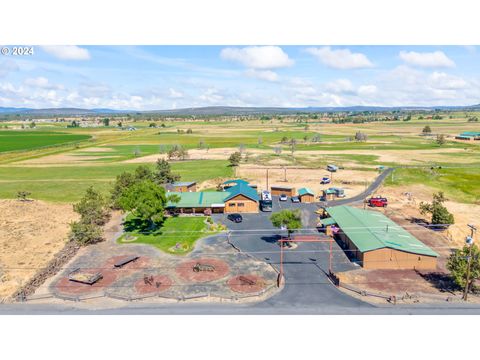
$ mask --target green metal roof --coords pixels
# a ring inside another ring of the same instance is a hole
[[[470,131],[465,131],[467,132],[463,132],[460,134],[461,136],[472,137],[480,136],[480,132]]]
[[[326,207],[328,213],[342,230],[361,252],[365,252],[383,248],[390,248],[406,252],[437,257],[439,255],[403,228],[381,213],[377,211],[360,209],[347,206]]]
[[[332,188],[327,188],[329,189],[323,190],[325,194],[336,194],[336,190]]]
[[[233,180],[228,180],[223,183],[223,185],[226,185],[234,183],[238,185],[239,184],[243,184],[247,185],[250,184],[246,181],[242,179],[231,179]]]
[[[236,185],[232,187],[228,188],[226,192],[229,193],[225,198],[225,202],[226,201],[234,197],[239,195],[243,195],[255,201],[259,201],[259,197],[257,191],[248,185],[248,183],[242,180],[244,182],[240,182]]]
[[[180,202],[174,203],[168,202],[167,207],[189,208],[200,207],[210,207],[214,204],[224,204],[225,192],[220,192],[214,191],[210,192],[209,191],[205,192],[168,192],[166,196],[174,194],[180,196]]]
[[[228,200],[239,195],[243,195],[255,201],[259,200],[257,192],[246,183],[241,183],[232,187],[225,191],[216,191],[194,192],[168,192],[166,196],[174,194],[180,196],[180,202],[176,203],[168,202],[167,207],[187,208],[202,207],[210,207],[214,204],[224,204]]]
[[[315,194],[311,189],[307,188],[300,188],[298,191],[298,195],[300,196],[308,194],[312,195],[316,195]]]
[[[328,218],[320,219],[321,224],[325,226],[332,225],[336,224],[336,220],[331,217]]]

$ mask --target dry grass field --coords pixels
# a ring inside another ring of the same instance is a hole
[[[67,239],[69,228],[69,223],[77,219],[71,205],[66,204],[62,205],[48,203],[41,201],[0,200],[0,301],[12,295],[15,291],[29,280],[37,271],[48,263],[58,251],[62,249]]]

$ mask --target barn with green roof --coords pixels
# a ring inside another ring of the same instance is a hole
[[[333,226],[335,236],[350,258],[357,260],[364,268],[371,269],[436,269],[438,254],[402,227],[378,211],[360,209],[348,206],[326,207],[326,213],[330,216],[320,220],[322,224],[331,231]]]

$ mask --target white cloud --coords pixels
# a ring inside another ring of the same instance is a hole
[[[457,89],[462,89],[467,86],[467,82],[462,78],[444,73],[445,72],[433,72],[429,77],[429,82],[431,85],[433,87],[444,90]]]
[[[10,72],[17,71],[19,68],[16,62],[15,62],[12,60],[8,59],[0,63],[0,77],[3,77],[9,74]]]
[[[376,94],[377,92],[377,86],[373,85],[362,85],[361,87],[360,85],[357,91],[357,92],[359,96],[368,97]]]
[[[419,52],[409,51],[411,52],[404,51],[399,52],[399,56],[402,60],[408,64],[421,67],[454,67],[455,65],[454,61],[447,57],[445,53],[441,51],[429,52]]]
[[[269,70],[261,70],[249,69],[244,73],[249,77],[254,78],[262,80],[274,82],[279,80],[279,78],[278,74],[273,71]]]
[[[63,86],[61,85],[54,84],[50,83],[48,79],[44,77],[40,76],[41,77],[29,78],[25,79],[24,82],[25,85],[36,88],[49,89],[55,89],[60,90],[58,89],[63,89]]]
[[[169,89],[169,97],[173,99],[182,98],[183,98],[184,94],[180,92],[175,90],[176,89],[170,88]]]
[[[294,61],[278,46],[248,46],[250,47],[238,48],[223,48],[220,54],[222,59],[237,62],[251,69],[271,69],[288,67],[293,65]]]
[[[354,87],[351,81],[347,79],[338,79],[325,84],[326,91],[327,90],[336,93],[354,93],[355,91]]]
[[[223,96],[219,94],[218,90],[214,88],[209,88],[202,94],[198,97],[202,102],[206,102],[212,104],[216,104],[220,105],[220,103],[224,100]]]
[[[324,47],[318,48],[308,48],[304,51],[314,56],[317,60],[326,65],[332,68],[339,69],[351,69],[370,68],[374,66],[372,62],[368,58],[365,54],[361,53],[353,53],[348,49],[341,49],[335,50],[328,46]]]
[[[57,46],[42,46],[41,48],[46,52],[54,56],[59,59],[64,60],[88,60],[91,58],[90,54],[88,50],[74,45],[61,45]]]

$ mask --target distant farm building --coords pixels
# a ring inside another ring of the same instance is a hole
[[[228,186],[225,191],[182,192],[170,192],[169,195],[174,194],[179,196],[180,201],[176,203],[170,201],[167,205],[167,209],[172,213],[182,214],[229,213],[255,213],[259,211],[259,197],[256,190],[249,186],[248,182],[241,180],[231,180],[227,185],[235,183],[237,185]]]
[[[466,131],[468,132],[464,132],[456,136],[455,139],[460,140],[469,140],[467,141],[474,140],[480,140],[480,132]]]
[[[300,188],[298,191],[298,196],[300,200],[300,202],[305,203],[310,203],[315,201],[315,194],[311,189],[307,188]]]
[[[167,184],[165,187],[167,191],[172,192],[195,192],[197,189],[196,182],[175,182],[171,184]]]
[[[280,195],[284,194],[291,197],[294,196],[295,196],[295,188],[291,187],[281,186],[271,186],[271,194],[274,195]]]
[[[332,233],[351,259],[357,261],[366,269],[436,269],[438,254],[424,244],[403,228],[381,213],[376,211],[366,210],[345,206],[327,207],[325,210],[329,217],[320,220],[327,233]]]

